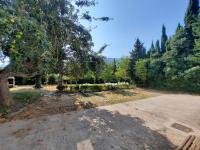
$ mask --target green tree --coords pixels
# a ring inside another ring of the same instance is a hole
[[[8,106],[12,103],[10,96],[9,98],[9,93],[7,85],[7,77],[11,75],[26,76],[33,76],[39,70],[43,70],[45,67],[45,62],[48,62],[49,58],[51,57],[49,51],[51,49],[51,45],[48,41],[48,37],[46,33],[44,25],[37,22],[29,13],[30,12],[25,11],[25,6],[24,1],[20,1],[15,0],[11,1],[7,1],[3,3],[1,1],[0,6],[0,48],[3,52],[3,55],[9,57],[10,64],[6,67],[0,72],[0,104]]]
[[[98,82],[100,78],[101,74],[104,69],[105,65],[105,58],[102,54],[102,53],[108,45],[104,44],[106,45],[102,46],[98,52],[92,52],[89,56],[89,67],[92,72],[93,70],[93,72],[95,76],[95,82]]]
[[[82,78],[84,76],[84,72],[82,67],[81,66],[79,62],[80,61],[75,58],[71,58],[70,60],[66,65],[67,74],[66,74],[68,78],[72,81],[75,81],[77,85],[78,80]]]
[[[136,81],[135,71],[135,67],[136,63],[139,59],[141,59],[145,57],[144,52],[144,47],[142,42],[141,44],[141,42],[138,37],[134,45],[134,48],[130,54],[130,60],[129,64],[128,71],[130,78],[134,81]]]
[[[185,23],[186,27],[190,27],[195,21],[196,23],[196,18],[198,17],[199,13],[199,0],[189,0],[189,5],[186,12],[185,17]]]
[[[157,53],[160,54],[161,52],[160,43],[158,39],[155,44],[155,48]]]
[[[175,34],[171,39],[169,48],[165,54],[164,53],[163,59],[166,65],[164,69],[165,75],[169,81],[172,81],[171,84],[177,84],[176,82],[182,81],[181,80],[181,74],[188,68],[190,64],[188,62],[187,57],[189,53],[190,50],[189,45],[189,41],[187,40],[185,31],[183,27],[179,24],[178,26]]]
[[[32,76],[39,75],[45,72],[60,74],[59,83],[62,83],[62,77],[65,72],[65,63],[72,55],[77,57],[84,62],[93,44],[91,36],[88,30],[80,24],[79,19],[80,14],[77,10],[81,7],[94,5],[93,2],[86,0],[78,0],[75,4],[78,6],[74,6],[74,2],[67,0],[37,0],[39,1],[31,0],[13,0],[11,1],[0,1],[0,48],[3,52],[3,55],[9,57],[10,63],[7,67],[0,71],[0,100],[1,104],[9,106],[11,102],[11,98],[9,98],[9,93],[7,85],[7,76],[14,75],[26,76],[28,75]],[[99,20],[107,20],[108,22],[109,18],[99,18]]]
[[[113,66],[112,71],[113,69],[113,74],[114,76],[117,71],[117,64],[115,58],[112,65]]]
[[[116,82],[116,77],[114,73],[113,75],[113,65],[111,64],[106,64],[103,71],[102,72],[101,77],[104,81],[105,82]]]
[[[157,40],[155,46],[155,48],[153,43],[152,41],[152,45],[150,51],[150,58],[152,59],[161,57],[160,56],[160,49],[159,40]]]
[[[142,85],[146,85],[148,80],[148,70],[149,60],[145,59],[140,59],[142,60],[138,60],[136,64],[136,75],[137,77],[140,81]]]
[[[153,58],[153,59],[151,58],[148,66],[149,70],[148,71],[148,80],[149,78],[148,85],[149,83],[151,87],[156,87],[161,85],[159,84],[163,84],[164,78],[164,74],[163,70],[165,65],[162,59],[160,58]]]
[[[162,32],[161,41],[161,54],[165,53],[166,51],[166,43],[168,39],[168,37],[166,33],[166,28],[163,24],[162,28]]]
[[[154,51],[154,48],[155,50],[154,44],[152,40],[151,46],[147,53],[147,57],[150,58],[152,53],[150,52]]]
[[[120,59],[118,69],[116,73],[116,76],[119,81],[125,81],[129,80],[128,69],[129,65],[129,61],[130,61],[128,57],[124,57]]]
[[[189,47],[191,51],[194,47],[195,41],[195,39],[192,26],[193,24],[194,23],[195,23],[198,17],[199,13],[199,0],[189,0],[189,5],[186,12],[185,17],[185,27],[186,37],[189,42],[190,46],[189,44]]]

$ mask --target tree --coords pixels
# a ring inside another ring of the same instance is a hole
[[[160,43],[158,39],[155,44],[155,49],[158,54],[162,53],[161,52]]]
[[[169,49],[167,51],[164,55],[163,59],[166,65],[165,70],[164,68],[165,75],[167,78],[173,80],[173,79],[177,79],[179,75],[187,69],[189,64],[188,63],[187,59],[186,59],[188,55],[190,50],[189,46],[189,42],[186,37],[186,33],[185,32],[184,27],[183,27],[179,24],[176,31],[175,35],[171,38]]]
[[[199,13],[199,0],[189,0],[189,5],[186,12],[185,17],[185,23],[186,27],[190,27],[195,21],[196,23],[196,18],[198,17]]]
[[[82,60],[86,58],[93,44],[91,36],[88,30],[80,24],[79,19],[78,9],[72,1],[66,0],[17,0],[13,0],[11,1],[0,1],[0,48],[3,52],[3,55],[9,57],[10,61],[10,64],[0,72],[0,103],[9,106],[11,103],[11,98],[9,98],[7,83],[7,78],[9,75],[32,76],[39,75],[45,72],[60,74],[60,84],[62,79],[62,76],[65,72],[65,63],[69,57],[76,55]],[[85,0],[79,0],[75,3],[78,7],[91,6],[95,4],[91,1]],[[96,19],[108,21],[110,19],[107,17]],[[86,62],[85,60],[80,62]]]
[[[155,46],[155,48],[153,43],[152,41],[152,45],[150,51],[150,58],[152,59],[161,57],[160,56],[160,49],[159,40],[157,40]]]
[[[130,78],[134,81],[136,81],[135,71],[135,67],[136,63],[139,59],[141,59],[145,57],[144,52],[143,42],[142,44],[139,39],[138,37],[134,45],[134,48],[130,54],[131,54],[130,56],[130,60],[128,70]]]
[[[166,51],[166,43],[168,39],[168,37],[166,33],[166,28],[163,24],[162,28],[162,32],[161,41],[161,54],[165,53]]]
[[[148,78],[151,79],[147,82],[151,84],[151,86],[157,86],[161,80],[162,80],[164,75],[163,74],[164,63],[163,62],[161,58],[161,51],[160,44],[159,40],[157,40],[154,48],[153,42],[152,44],[150,56],[148,67],[149,71],[148,69]]]
[[[117,72],[116,71],[116,76],[119,81],[125,81],[129,80],[128,70],[129,64],[129,58],[128,57],[124,57],[120,59]]]
[[[195,43],[194,48],[190,56],[189,55],[189,59],[190,59],[192,64],[194,65],[192,66],[196,66],[200,65],[200,16],[199,16],[196,23],[193,24],[193,30],[195,39]]]
[[[9,57],[9,65],[4,68],[0,73],[0,103],[6,106],[10,106],[12,102],[11,98],[9,96],[9,92],[7,84],[7,77],[10,75],[16,75],[25,76],[34,75],[37,70],[45,68],[44,62],[47,62],[51,54],[47,52],[51,49],[50,43],[48,43],[48,38],[45,30],[45,26],[44,26],[36,21],[34,17],[33,19],[29,13],[29,16],[25,10],[25,4],[20,1],[15,0],[11,1],[6,1],[6,3],[0,3],[0,17],[1,15],[0,24],[0,48],[3,52],[3,56]]]
[[[89,56],[89,66],[90,70],[94,72],[95,77],[95,81],[98,82],[99,79],[101,74],[104,69],[105,65],[105,58],[102,54],[102,53],[108,45],[104,44],[106,45],[102,46],[98,52],[92,52]]]
[[[195,23],[198,17],[199,13],[199,0],[189,0],[189,5],[186,12],[185,17],[185,27],[186,37],[189,41],[189,45],[190,43],[189,47],[191,51],[194,47],[195,41],[195,39],[192,26],[193,24],[194,23]]]
[[[137,61],[136,66],[136,75],[139,80],[140,80],[142,85],[146,85],[148,80],[148,70],[149,60],[145,59],[140,59],[142,60]]]
[[[104,70],[102,72],[101,77],[104,81],[105,82],[116,82],[116,78],[114,73],[113,75],[113,65],[111,64],[105,64]]]
[[[77,85],[78,80],[82,78],[84,75],[84,68],[82,68],[79,62],[80,61],[75,58],[71,58],[67,64],[66,62],[66,68],[67,72],[66,76],[67,75],[71,81],[75,81]]]
[[[113,65],[113,69],[112,67],[113,73],[114,76],[117,71],[117,64],[115,59],[114,58]]]
[[[152,87],[166,87],[171,89],[175,88],[179,90],[181,89],[191,91],[196,91],[196,92],[200,90],[200,82],[199,78],[200,74],[200,27],[199,4],[199,0],[190,0],[190,1],[185,17],[185,26],[181,26],[179,23],[174,35],[168,38],[166,33],[166,29],[163,24],[162,30],[161,43],[161,48],[159,41],[156,40],[155,47],[153,41],[150,49],[147,54],[149,59],[142,59],[138,60],[135,66],[135,73],[137,81],[141,81],[135,83],[147,83]]]
[[[154,51],[154,47],[155,49],[154,44],[152,40],[151,46],[147,53],[147,57],[150,58],[151,56],[151,52]]]
[[[164,74],[163,70],[165,66],[165,65],[162,59],[160,58],[151,58],[148,65],[148,84],[152,87],[157,87],[161,85],[159,84],[163,84],[164,78]]]

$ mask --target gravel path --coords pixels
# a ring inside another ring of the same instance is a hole
[[[200,96],[169,94],[165,94],[160,96],[139,101],[107,106],[94,109],[44,117],[26,120],[18,120],[6,123],[0,125],[0,150],[169,150],[173,149],[189,134],[199,134],[200,126]],[[171,125],[175,123],[191,129],[193,132],[186,132],[182,130],[173,128]]]

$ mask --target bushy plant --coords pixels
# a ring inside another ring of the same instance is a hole
[[[91,91],[94,92],[105,91],[119,89],[127,89],[129,88],[129,84],[81,84],[83,85],[79,84],[81,85],[77,84],[72,84],[74,85],[67,85],[59,86],[56,88],[60,91],[63,91],[71,93],[82,91],[89,91],[87,92]]]

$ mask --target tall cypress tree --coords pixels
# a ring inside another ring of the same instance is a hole
[[[185,23],[186,27],[188,27],[192,25],[192,23],[194,23],[196,19],[199,14],[199,0],[189,0],[189,5],[186,12],[185,19]]]
[[[160,56],[160,45],[159,40],[157,40],[154,47],[153,43],[150,51],[150,58],[153,59],[161,57]]]
[[[166,33],[166,28],[163,24],[162,28],[162,32],[161,41],[161,54],[165,53],[166,51],[166,43],[168,39],[168,37]]]
[[[161,49],[160,47],[160,43],[158,39],[155,44],[155,48],[158,53],[160,53]]]
[[[154,47],[155,49],[154,44],[152,40],[151,46],[147,53],[147,57],[150,58],[151,54],[151,53],[154,49]]]
[[[186,37],[189,42],[189,49],[192,51],[194,47],[195,41],[195,39],[193,31],[192,26],[197,20],[199,13],[199,0],[190,0],[189,3],[189,5],[186,12],[185,17],[185,29]]]

